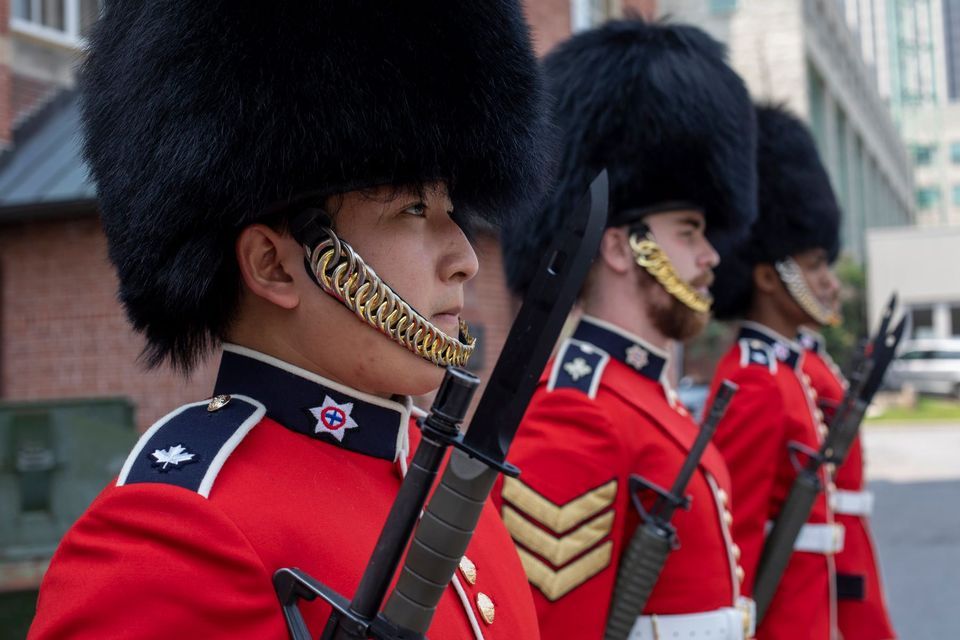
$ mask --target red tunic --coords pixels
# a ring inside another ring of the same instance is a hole
[[[350,598],[354,592],[402,478],[394,456],[404,451],[408,433],[411,451],[419,440],[419,430],[411,425],[409,403],[386,401],[355,392],[249,350],[227,346],[215,392],[233,394],[226,407],[210,414],[203,402],[165,420],[147,432],[129,458],[117,486],[108,487],[65,536],[43,581],[31,638],[199,638],[285,639],[289,636],[271,580],[276,569],[296,566]],[[452,586],[445,592],[429,632],[429,638],[474,639],[473,625],[487,638],[538,638],[535,613],[522,568],[502,522],[488,504],[466,555],[475,566],[475,582],[457,575],[466,596],[466,605]],[[313,637],[320,637],[330,608],[318,601],[300,605]],[[493,602],[493,622],[487,622],[480,610],[481,592]]]
[[[841,507],[834,516],[845,528],[844,549],[835,557],[838,582],[838,624],[844,640],[887,640],[897,637],[889,618],[875,550],[869,528],[869,516],[844,514]],[[803,367],[819,397],[825,413],[830,417],[834,408],[842,401],[847,384],[839,370],[824,349],[822,338],[816,334],[803,332],[801,342],[806,349]],[[844,464],[836,471],[835,482],[837,490],[860,493],[865,491],[863,458],[861,440],[858,434]]]
[[[742,550],[741,562],[746,572],[744,592],[751,595],[768,523],[777,517],[796,474],[788,454],[788,443],[794,441],[817,450],[826,428],[814,403],[813,394],[800,375],[801,350],[796,344],[759,325],[746,322],[736,342],[718,364],[711,392],[712,397],[723,378],[733,381],[739,388],[713,438],[731,470],[734,500],[734,539]],[[834,571],[832,555],[795,550],[756,636],[762,640],[818,640],[832,638],[835,626]],[[813,524],[832,523],[832,517],[825,497],[821,492],[807,522]],[[830,481],[824,469],[824,485]]]
[[[639,521],[628,490],[630,475],[636,474],[663,487],[670,488],[698,432],[698,427],[661,381],[666,367],[666,356],[632,336],[591,318],[584,318],[572,339],[566,342],[541,379],[509,456],[521,470],[521,477],[504,481],[498,503],[533,586],[541,633],[546,638],[603,638],[620,555]],[[736,555],[726,520],[731,480],[718,450],[709,446],[686,491],[692,499],[691,511],[677,510],[674,520],[681,546],[669,556],[643,613],[650,614],[685,614],[735,606],[739,594]]]

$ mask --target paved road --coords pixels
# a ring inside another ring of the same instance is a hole
[[[864,437],[870,486],[876,495],[873,531],[880,558],[892,617],[902,640],[940,640],[960,638],[960,424],[929,426],[910,425],[894,426],[867,426]]]

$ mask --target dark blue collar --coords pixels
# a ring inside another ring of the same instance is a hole
[[[667,354],[626,331],[604,321],[584,315],[574,333],[573,339],[594,345],[622,363],[649,379],[660,382],[668,362]]]
[[[802,360],[802,349],[800,345],[765,326],[754,322],[743,322],[740,328],[738,339],[756,340],[770,346],[778,361],[786,364],[793,369],[798,369]]]
[[[823,351],[825,341],[822,335],[813,331],[807,329],[801,328],[798,333],[797,340],[804,349],[811,352],[819,354]]]
[[[375,397],[349,388],[262,353],[232,344],[226,344],[224,350],[213,395],[243,394],[261,402],[266,408],[266,415],[286,428],[351,451],[392,461],[396,459],[401,447],[405,447],[410,410],[409,400],[398,402]]]

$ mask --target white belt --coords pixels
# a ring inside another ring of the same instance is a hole
[[[644,615],[637,618],[629,636],[629,640],[671,640],[675,638],[703,640],[744,640],[754,634],[753,616],[744,612],[753,602],[742,597],[743,609],[736,607],[727,607],[703,613],[668,615]]]
[[[872,513],[874,501],[874,496],[872,492],[866,491],[858,492],[842,490],[837,490],[832,494],[831,501],[831,506],[835,513],[844,515],[859,516],[868,516]]]
[[[843,549],[845,533],[843,525],[839,524],[809,524],[804,524],[794,544],[794,551],[827,554],[835,554]]]

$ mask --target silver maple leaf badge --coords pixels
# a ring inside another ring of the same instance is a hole
[[[649,358],[647,351],[638,345],[634,344],[625,351],[626,363],[633,367],[638,371],[644,368],[648,364]]]
[[[177,468],[181,463],[185,464],[194,461],[195,454],[190,452],[182,445],[169,446],[167,449],[157,449],[151,455],[155,459],[154,466],[159,466],[161,471],[167,471],[170,464]]]
[[[572,379],[576,382],[582,377],[591,373],[592,369],[582,357],[578,357],[573,360],[563,365],[564,370],[569,374]]]

